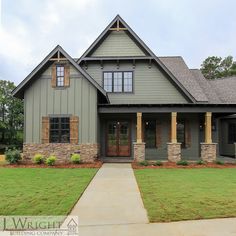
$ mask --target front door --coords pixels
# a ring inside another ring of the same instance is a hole
[[[107,149],[106,147],[107,156],[120,156],[125,157],[130,156],[130,123],[125,121],[109,121],[107,125]]]

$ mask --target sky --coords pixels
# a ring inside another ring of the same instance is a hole
[[[157,56],[174,56],[178,55],[182,56],[190,68],[199,68],[203,60],[209,56],[218,56],[225,57],[229,55],[236,57],[236,0],[130,0],[120,0],[116,1],[110,0],[0,0],[0,79],[13,81],[17,85],[34,69],[55,46],[59,44],[73,57],[80,57],[84,52],[118,13]]]

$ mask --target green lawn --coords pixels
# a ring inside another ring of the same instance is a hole
[[[87,186],[97,171],[97,169],[62,169],[18,168],[0,168],[0,215],[64,215],[68,214]]]
[[[210,168],[208,169],[152,169],[134,170],[137,181],[143,198],[144,204],[151,222],[164,222],[184,220],[197,219],[217,218],[224,217],[236,217],[236,169],[216,169]]]

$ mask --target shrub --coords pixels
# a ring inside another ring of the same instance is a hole
[[[218,160],[216,160],[215,163],[216,164],[220,165],[224,165],[225,164],[224,161]]]
[[[206,162],[202,160],[199,160],[195,163],[198,165],[202,165],[206,164]]]
[[[50,156],[45,160],[45,164],[49,166],[51,166],[55,165],[55,163],[57,159],[55,156],[52,155]]]
[[[147,160],[145,160],[140,162],[139,161],[139,165],[146,166],[150,165],[149,164]]]
[[[176,163],[178,165],[187,166],[188,164],[189,163],[185,160],[181,160]]]
[[[157,166],[162,166],[164,164],[160,161],[157,161],[152,165]]]
[[[12,149],[6,149],[5,154],[5,159],[8,163],[12,164],[16,164],[17,163],[21,160],[21,156],[20,151],[14,148]]]
[[[80,154],[79,154],[73,153],[75,154],[72,154],[71,158],[71,162],[75,164],[79,164],[81,161],[81,159]]]
[[[32,163],[38,164],[42,164],[44,161],[44,156],[41,154],[35,154],[35,155],[32,160],[34,162]]]

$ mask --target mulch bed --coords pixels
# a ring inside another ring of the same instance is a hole
[[[143,166],[138,163],[134,162],[132,164],[132,168],[135,169],[161,169],[165,168],[170,169],[185,169],[210,168],[218,168],[222,169],[227,168],[236,168],[236,164],[228,163],[223,164],[209,163],[200,165],[195,163],[189,163],[188,166],[177,165],[176,163],[168,162],[163,162],[163,165],[161,166],[156,166],[152,164],[151,164],[147,166]]]
[[[16,164],[5,164],[0,166],[0,168],[73,168],[100,168],[102,166],[102,162],[98,161],[94,163],[89,163],[73,164],[69,163],[65,164],[57,164],[53,166],[49,166],[44,164],[26,164],[22,163]]]

